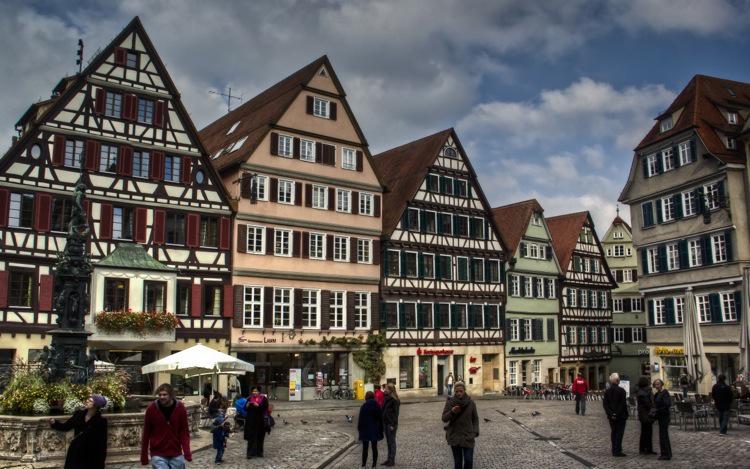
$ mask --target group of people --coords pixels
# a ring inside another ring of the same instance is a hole
[[[395,386],[389,383],[376,387],[374,391],[368,391],[365,395],[365,401],[360,408],[358,422],[358,436],[363,445],[362,452],[362,467],[366,467],[370,450],[372,454],[372,467],[377,467],[378,453],[377,442],[386,439],[387,447],[387,460],[381,465],[394,467],[396,454],[396,438],[400,408],[400,401]]]
[[[272,407],[267,396],[263,394],[260,386],[251,388],[249,395],[243,395],[235,401],[236,417],[236,423],[238,428],[242,429],[243,437],[247,442],[246,451],[246,458],[248,459],[264,457],[264,449],[265,435],[270,434],[274,421],[272,415]],[[218,412],[212,421],[213,447],[216,451],[215,463],[221,464],[229,435],[231,431],[231,425],[227,418],[225,408],[219,408]],[[209,404],[209,413],[212,411]]]

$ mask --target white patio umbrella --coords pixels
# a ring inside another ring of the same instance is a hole
[[[686,358],[687,374],[697,382],[701,382],[704,376],[705,372],[704,364],[705,358],[702,335],[697,314],[697,310],[695,301],[695,297],[691,287],[686,290],[685,299],[685,309],[683,321],[683,332],[684,354]]]
[[[113,363],[108,362],[99,360],[95,360],[94,365],[95,371],[115,371],[116,367]]]
[[[743,273],[743,305],[739,305],[741,317],[740,322],[740,340],[739,344],[740,352],[740,368],[746,382],[750,379],[750,318],[747,317],[750,315],[750,267],[745,267]]]
[[[218,351],[201,344],[197,344],[190,348],[168,356],[142,367],[142,374],[151,373],[166,372],[188,377],[210,374],[243,374],[247,372],[254,372],[254,365],[227,354]]]

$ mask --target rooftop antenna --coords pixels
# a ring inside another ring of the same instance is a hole
[[[231,112],[231,104],[233,99],[242,102],[244,94],[237,96],[232,95],[232,90],[229,86],[227,93],[223,93],[218,91],[210,90],[209,91],[210,94],[215,94],[220,96],[226,98],[227,102],[227,112]]]
[[[78,44],[78,49],[76,55],[77,55],[76,64],[77,66],[78,64],[79,69],[78,73],[80,74],[82,72],[83,54],[84,45],[83,41],[79,37]]]

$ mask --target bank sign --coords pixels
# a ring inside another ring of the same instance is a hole
[[[427,349],[417,348],[416,352],[418,356],[427,355],[444,356],[451,355],[455,352],[451,349]]]

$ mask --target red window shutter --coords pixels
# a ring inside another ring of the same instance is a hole
[[[221,250],[226,250],[230,249],[230,241],[231,225],[229,217],[220,217],[219,248]]]
[[[308,207],[312,207],[312,184],[306,183],[305,186],[305,206]]]
[[[48,312],[52,311],[54,278],[50,275],[42,274],[44,275],[40,275],[39,286],[39,311]]]
[[[315,162],[318,163],[322,163],[323,161],[323,144],[320,142],[316,142],[315,145]]]
[[[333,102],[330,102],[329,107],[330,105],[329,112],[329,119],[332,120],[337,120],[337,103]]]
[[[100,147],[99,142],[93,140],[89,140],[86,142],[85,159],[85,166],[87,170],[92,171],[97,171],[99,165]]]
[[[6,271],[0,271],[0,308],[6,308],[8,305],[8,283],[9,273]]]
[[[199,245],[200,216],[197,214],[187,214],[187,228],[186,245],[189,247],[197,248]]]
[[[126,52],[124,48],[120,47],[116,47],[114,55],[115,59],[115,64],[118,65],[124,66],[126,63]]]
[[[119,175],[125,176],[129,176],[132,174],[132,170],[133,148],[128,146],[122,146],[118,157],[117,166],[117,171]]]
[[[102,203],[100,206],[100,216],[99,239],[107,240],[112,238],[113,220],[113,208],[111,204]]]
[[[224,318],[231,318],[234,316],[233,293],[233,286],[230,284],[225,284],[224,287],[222,298],[223,303],[222,308],[222,314]]]
[[[328,210],[334,210],[335,208],[335,202],[336,192],[335,188],[331,187],[329,187],[328,202]]]
[[[191,300],[190,315],[193,317],[202,317],[202,284],[192,284],[191,293]]]
[[[275,233],[275,229],[271,227],[266,227],[266,238],[265,243],[266,251],[266,255],[274,255]]]
[[[274,202],[276,202],[278,197],[278,179],[274,177],[270,178],[270,182],[269,201]]]
[[[44,233],[50,231],[51,203],[51,197],[49,194],[41,193],[36,193],[34,200],[34,227],[37,232]]]
[[[6,227],[8,221],[9,199],[9,190],[2,188],[0,188],[0,227]]]
[[[373,212],[375,217],[380,217],[381,215],[381,196],[379,195],[375,195],[374,197],[373,208]]]
[[[159,100],[155,102],[155,108],[153,120],[153,125],[160,127],[164,127],[165,123],[166,104],[165,101]]]
[[[65,137],[62,135],[55,135],[54,140],[53,152],[52,159],[52,164],[56,166],[60,166],[64,164],[65,141]]]
[[[126,120],[134,120],[133,114],[133,110],[131,97],[134,95],[128,94],[123,94],[123,101],[122,118]]]
[[[372,261],[374,265],[379,265],[380,263],[380,240],[375,239],[377,240],[373,240],[372,247]]]
[[[153,152],[151,160],[151,164],[149,169],[150,175],[150,179],[158,181],[162,179],[162,175],[164,171],[163,167],[164,165],[164,152]]]
[[[352,191],[351,194],[351,213],[354,214],[359,214],[359,192],[357,191]]]
[[[160,245],[164,244],[165,240],[165,210],[154,210],[153,213],[152,240],[154,245]]]
[[[351,237],[349,241],[349,259],[351,263],[357,263],[358,245],[358,238],[352,237]]]
[[[192,169],[192,159],[189,157],[182,157],[181,172],[180,179],[182,184],[189,184],[191,179]]]
[[[295,159],[299,159],[300,157],[300,139],[298,138],[294,138],[293,141],[293,158]]]
[[[361,151],[356,151],[356,171],[361,172],[363,171],[363,152]]]
[[[270,148],[270,153],[275,156],[278,155],[278,133],[273,132],[269,135],[271,135]]]
[[[314,111],[314,97],[312,96],[307,96],[306,99],[306,113],[312,115]]]
[[[105,90],[102,88],[97,88],[95,92],[94,111],[97,114],[103,114],[105,106]]]
[[[138,207],[135,211],[135,234],[134,232],[135,241],[139,243],[146,243],[147,240],[146,235],[146,229],[148,209],[143,207]]]
[[[302,183],[300,182],[295,182],[295,184],[294,205],[301,206],[302,202],[303,195],[302,192]]]

